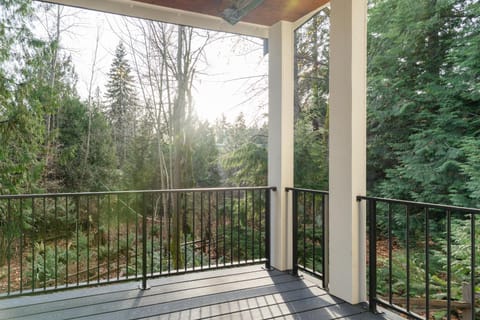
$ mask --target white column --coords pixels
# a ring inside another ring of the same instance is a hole
[[[365,219],[360,216],[361,211],[356,199],[356,195],[365,195],[366,191],[366,56],[367,0],[331,0],[330,76],[329,187],[330,195],[329,248],[329,267],[330,293],[351,303],[365,302]]]
[[[277,187],[277,191],[272,193],[271,214],[271,266],[280,270],[291,269],[291,251],[292,246],[291,235],[291,207],[287,202],[287,195],[284,188],[293,186],[293,177],[294,101],[294,31],[292,23],[281,21],[270,28],[269,37],[269,126],[268,153],[268,185]]]

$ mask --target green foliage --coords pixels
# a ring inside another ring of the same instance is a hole
[[[106,95],[106,113],[107,117],[110,122],[113,132],[113,141],[115,145],[120,168],[125,165],[128,151],[128,147],[131,137],[135,136],[136,126],[136,95],[134,87],[132,72],[127,57],[126,49],[121,41],[117,46],[110,70],[108,74],[109,78],[108,82],[106,86],[107,90]]]
[[[220,136],[219,140],[222,144],[222,149],[220,152],[220,159],[224,172],[224,177],[227,184],[242,186],[265,186],[267,183],[267,145],[268,141],[267,128],[264,124],[262,127],[247,127],[245,121],[244,116],[240,115],[232,126],[224,123],[217,124],[217,130]]]
[[[221,185],[220,169],[218,160],[219,158],[219,151],[216,144],[214,127],[213,129],[207,122],[199,122],[198,127],[194,128],[192,147],[192,166],[193,180],[197,187],[217,187]]]
[[[96,109],[89,111],[85,104],[81,103],[77,98],[73,98],[66,101],[58,118],[59,127],[58,134],[59,149],[57,179],[63,182],[63,190],[72,191],[94,191],[105,190],[105,186],[112,186],[117,179],[116,174],[116,164],[115,151],[110,134],[110,129],[104,116]],[[87,155],[86,144],[87,134],[89,134],[89,150]],[[89,121],[91,122],[90,129],[90,134],[88,125]]]
[[[30,77],[30,71],[36,69],[36,62],[33,58],[40,52],[43,44],[34,38],[28,28],[28,22],[31,17],[32,10],[29,1],[0,1],[0,8],[0,100],[0,194],[13,194],[36,190],[41,175],[42,165],[37,155],[42,152],[44,137],[44,131],[42,123],[45,110],[36,97],[35,93],[38,86],[34,77]]]
[[[478,109],[480,105],[478,81],[479,75],[480,22],[478,18],[480,7],[479,1],[412,1],[371,0],[370,4],[368,42],[368,187],[370,193],[384,197],[474,207],[479,205],[479,163],[478,151],[480,146],[477,142],[480,127]],[[443,213],[431,211],[430,232],[431,239],[430,268],[430,287],[433,299],[446,299],[446,219]],[[461,299],[461,284],[470,277],[470,224],[467,217],[455,217],[452,224],[452,294],[454,299]],[[421,297],[425,295],[425,253],[416,249],[424,247],[425,227],[424,213],[412,207],[409,222],[411,281],[412,296]],[[395,205],[391,207],[393,215],[393,235],[395,242],[393,262],[393,289],[396,296],[405,296],[406,276],[406,209]],[[379,289],[382,296],[387,293],[388,284],[386,259],[380,257],[379,262]],[[380,206],[376,208],[380,214],[378,218],[378,231],[382,238],[387,236],[386,206]]]
[[[295,131],[294,152],[295,186],[324,190],[328,189],[328,107],[329,55],[329,9],[326,8],[313,17],[304,25],[296,31],[296,67],[295,114]]]
[[[468,181],[475,184],[472,174],[472,140],[476,139],[479,131],[478,110],[479,101],[476,89],[478,76],[478,37],[479,23],[477,17],[479,3],[468,1],[394,1],[380,0],[371,2],[369,26],[368,105],[368,163],[369,189],[380,196],[466,206],[477,205],[466,186]]]

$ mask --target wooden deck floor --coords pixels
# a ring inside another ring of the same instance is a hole
[[[306,276],[298,278],[278,271],[265,271],[260,265],[210,271],[167,277],[149,281],[150,290],[142,291],[137,288],[138,283],[125,283],[46,294],[0,300],[0,319],[100,319],[104,320],[141,319],[269,319],[273,318],[284,319],[383,319],[382,317],[371,314],[359,306],[353,306],[329,295],[319,287],[317,280]]]

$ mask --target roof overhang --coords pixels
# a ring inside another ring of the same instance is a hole
[[[70,6],[147,19],[217,31],[227,32],[263,38],[268,38],[270,26],[280,21],[289,21],[299,25],[327,4],[329,0],[265,0],[255,9],[243,17],[239,23],[232,25],[222,18],[223,11],[231,5],[232,0],[46,0],[51,2]]]

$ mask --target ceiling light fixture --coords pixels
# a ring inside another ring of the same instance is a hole
[[[228,22],[232,25],[234,25],[240,21],[243,17],[256,8],[265,0],[240,0],[234,2],[231,6],[223,11],[222,17]]]

